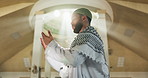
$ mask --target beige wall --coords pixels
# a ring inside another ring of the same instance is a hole
[[[148,72],[111,72],[110,75],[111,73],[111,77],[115,78],[113,77],[117,78],[115,77],[119,78],[117,77],[121,78],[119,77],[123,78],[121,77],[125,78],[124,77],[137,78],[148,78]]]
[[[111,72],[111,78],[148,78],[148,72]],[[30,77],[30,72],[0,72],[0,78],[15,78],[26,77]],[[54,78],[59,76],[57,72],[52,72],[51,74],[51,78]],[[42,73],[42,78],[44,75],[44,73]]]
[[[30,77],[30,72],[0,72],[0,74],[1,78],[15,78],[26,77]]]
[[[132,78],[130,77],[110,77],[113,78]]]

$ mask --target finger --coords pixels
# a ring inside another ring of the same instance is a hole
[[[42,46],[44,46],[43,42],[44,44],[44,42],[42,38],[40,38]]]
[[[50,36],[52,36],[50,31],[48,30],[49,37]]]
[[[42,45],[45,50],[46,46],[42,38],[40,38],[41,42]]]
[[[44,42],[42,38],[40,38],[41,43],[43,44],[43,42]]]
[[[46,37],[47,37],[42,31],[42,35],[43,39]]]

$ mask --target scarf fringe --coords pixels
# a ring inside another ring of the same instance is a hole
[[[108,71],[108,67],[106,63],[106,60],[104,58],[106,57],[101,53],[103,52],[96,52],[90,47],[86,44],[81,44],[83,45],[73,47],[72,49],[78,51],[79,53],[84,55],[90,59],[91,59],[96,62],[100,64],[101,64],[102,68],[102,70],[103,74],[107,77],[105,78],[108,78],[109,73],[106,73],[110,71]]]

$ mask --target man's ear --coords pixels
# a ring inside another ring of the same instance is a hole
[[[87,19],[87,16],[82,16],[82,19],[83,21]]]

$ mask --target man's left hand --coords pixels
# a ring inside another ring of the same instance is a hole
[[[48,35],[50,36],[45,35],[42,31],[42,38],[39,39],[41,39],[41,43],[44,49],[46,49],[47,45],[53,40],[53,36],[51,34],[49,30],[48,31]]]

